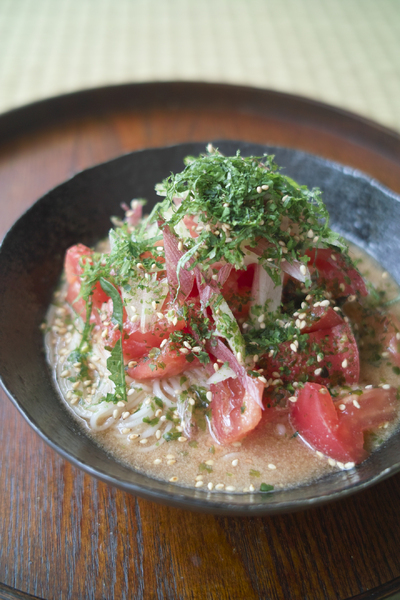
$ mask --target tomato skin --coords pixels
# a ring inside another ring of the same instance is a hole
[[[150,379],[175,376],[189,369],[194,368],[199,366],[199,362],[197,358],[191,362],[187,360],[186,355],[180,353],[175,344],[169,341],[153,358],[148,355],[141,358],[136,366],[127,369],[127,374],[134,379],[140,381]]]
[[[340,462],[353,462],[357,464],[363,461],[369,455],[364,449],[364,432],[373,429],[386,422],[394,419],[397,414],[396,403],[396,390],[392,388],[385,390],[381,388],[375,388],[364,392],[360,395],[353,394],[341,399],[334,403],[326,387],[313,383],[307,383],[299,392],[296,403],[291,405],[291,420],[293,425],[304,439],[317,450]],[[339,409],[344,405],[345,410]]]
[[[249,264],[246,270],[238,270],[232,269],[231,273],[221,289],[221,293],[231,309],[236,319],[247,318],[249,312],[253,279],[255,270],[255,265]]]
[[[307,250],[306,255],[310,257],[308,265],[310,271],[314,271],[313,276],[317,278],[318,286],[323,287],[337,297],[347,296],[359,293],[363,296],[367,296],[368,292],[366,286],[362,277],[356,268],[350,263],[349,263],[344,255],[328,248],[323,249],[313,249]]]
[[[149,351],[153,348],[159,348],[163,340],[168,338],[170,334],[175,331],[182,330],[186,324],[182,318],[174,325],[165,317],[153,323],[147,331],[143,332],[140,329],[138,323],[133,323],[128,319],[125,307],[123,310],[123,332],[122,345],[124,358],[127,360],[136,360],[148,355]],[[118,329],[107,327],[107,337],[100,339],[104,340],[104,345],[113,347],[120,337],[120,333]],[[107,304],[107,311],[108,315],[105,322],[110,322],[113,311],[113,304],[110,298]],[[101,323],[100,328],[104,331],[104,323]]]
[[[294,380],[308,380],[324,384],[331,383],[332,385],[341,384],[353,385],[358,382],[360,369],[358,348],[353,334],[349,325],[343,321],[340,325],[327,329],[316,330],[309,333],[305,351],[294,353],[290,347],[290,341],[281,344],[276,358],[262,357],[260,364],[265,368],[265,376],[272,377],[274,372],[278,372],[282,381],[287,383]],[[315,356],[320,353],[325,356],[318,362]],[[313,364],[308,364],[313,357]],[[318,351],[313,350],[317,347]]]
[[[83,272],[82,262],[90,261],[93,253],[91,249],[82,244],[78,244],[69,248],[66,253],[64,265],[68,286],[66,300],[80,316],[84,319],[86,318],[86,302],[81,297],[76,303],[75,300],[79,295],[81,288],[81,282],[80,277]],[[92,299],[92,308],[100,309],[103,303],[108,301],[109,297],[102,289],[100,283],[97,283],[93,292]]]
[[[389,353],[392,360],[396,366],[400,367],[400,340],[397,336],[399,335],[400,331],[400,323],[397,318],[390,314],[387,317],[382,324],[381,329],[380,337],[383,348]]]
[[[239,379],[230,378],[209,387],[213,395],[211,403],[212,416],[211,420],[213,431],[220,444],[230,444],[242,439],[257,426],[261,419],[262,415],[262,410],[260,405],[247,392]],[[262,395],[264,385],[260,382],[256,382]],[[242,406],[246,409],[242,413]]]
[[[307,325],[302,329],[302,333],[311,333],[311,332],[325,329],[329,329],[343,323],[343,318],[331,307],[323,307],[319,306],[315,307],[312,306],[308,312],[304,311],[307,315],[305,320]]]
[[[344,463],[349,462],[359,463],[366,458],[367,454],[363,449],[363,435],[361,430],[355,431],[353,443],[347,431],[342,434],[339,430],[339,416],[331,397],[326,387],[315,383],[306,383],[299,393],[296,402],[291,407],[291,420],[293,425],[306,442],[319,451],[333,459]]]
[[[345,409],[339,411],[339,423],[341,428],[350,430],[359,429],[364,432],[373,429],[386,422],[392,421],[397,416],[397,393],[395,388],[384,389],[379,387],[368,390],[365,390],[362,395],[351,395],[336,402],[334,406],[344,405]],[[360,409],[353,403],[355,400],[360,405]]]

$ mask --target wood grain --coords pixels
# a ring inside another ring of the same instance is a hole
[[[266,598],[271,599],[343,600],[362,593],[362,598],[384,598],[389,586],[369,596],[366,592],[389,582],[393,593],[400,574],[400,474],[350,499],[300,514],[261,518],[225,518],[182,511],[141,500],[96,481],[64,461],[41,441],[1,391],[0,394],[0,581],[10,587],[44,599],[189,599],[230,600]],[[221,86],[160,86],[131,86],[115,93],[115,104],[110,90],[94,105],[82,96],[47,111],[34,109],[29,122],[29,111],[0,118],[0,129],[4,134],[0,148],[0,237],[20,214],[40,195],[80,170],[134,149],[191,141],[225,138],[284,145],[308,150],[364,170],[400,192],[400,139],[378,127],[354,125],[348,116],[304,102],[298,115],[286,97],[281,97],[281,112],[275,95],[263,102],[259,92]],[[0,597],[9,598],[10,591],[0,588]]]

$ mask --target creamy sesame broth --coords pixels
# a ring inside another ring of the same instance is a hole
[[[350,251],[327,226],[327,215],[316,191],[310,192],[279,174],[269,156],[255,159],[225,158],[211,147],[205,156],[188,160],[184,179],[174,175],[156,188],[166,198],[149,217],[141,219],[142,201],[133,200],[123,221],[114,220],[115,230],[93,251],[79,244],[66,252],[64,281],[56,294],[45,323],[47,353],[60,393],[88,433],[109,452],[138,471],[179,485],[228,492],[270,491],[305,484],[332,471],[352,469],[394,432],[399,422],[398,388],[400,381],[398,287],[369,256],[353,246]],[[207,175],[209,188],[202,186],[196,166]],[[237,187],[225,194],[226,180]],[[247,193],[242,191],[243,173],[246,177]],[[197,188],[190,187],[191,175],[196,178]],[[329,432],[320,423],[330,421]]]

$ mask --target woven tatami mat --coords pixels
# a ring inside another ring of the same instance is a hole
[[[265,87],[311,97],[355,111],[400,131],[400,0],[0,0],[0,112],[35,100],[80,89],[118,83],[169,80],[194,80],[231,83]]]

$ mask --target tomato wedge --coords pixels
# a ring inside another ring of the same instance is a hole
[[[90,261],[93,253],[91,249],[82,244],[78,244],[68,249],[66,253],[64,265],[68,286],[66,300],[80,316],[84,319],[86,318],[86,302],[81,298],[75,302],[81,290],[81,282],[80,277],[83,272],[82,262]],[[102,290],[100,283],[96,283],[92,298],[93,308],[100,309],[103,303],[108,301],[108,295]]]
[[[358,271],[348,260],[345,255],[327,248],[325,249],[313,249],[307,250],[306,254],[310,259],[308,266],[314,278],[316,277],[319,287],[322,287],[332,293],[334,297],[348,296],[359,293],[363,296],[367,296],[368,292],[364,280]]]
[[[136,360],[148,355],[149,351],[153,348],[159,348],[163,340],[168,338],[170,334],[175,331],[182,330],[186,324],[183,319],[178,320],[176,325],[173,325],[165,316],[151,325],[147,331],[142,332],[138,322],[132,323],[128,318],[124,307],[123,316],[123,328],[122,347],[125,360]],[[103,337],[104,345],[113,347],[120,337],[120,333],[117,329],[105,326],[103,321],[100,326],[103,331],[107,328],[107,335]],[[109,316],[105,323],[110,322],[113,310],[112,302],[110,298],[107,307],[107,311]]]
[[[256,427],[260,421],[262,416],[262,410],[260,406],[254,398],[248,394],[244,387],[238,379],[229,378],[219,383],[211,385],[210,389],[213,395],[211,403],[212,418],[211,422],[213,431],[218,441],[222,444],[230,444],[240,440]],[[263,383],[255,381],[261,396],[263,392],[264,387]]]
[[[396,401],[394,389],[385,390],[378,388],[365,392],[361,395],[351,395],[337,402],[337,405],[345,405],[346,409],[342,411],[336,407],[326,387],[315,383],[307,383],[299,392],[296,403],[290,406],[292,424],[307,443],[317,450],[340,462],[353,462],[357,464],[363,461],[368,455],[364,447],[364,432],[377,427],[382,424],[395,418],[396,414]]]
[[[353,334],[349,325],[342,320],[342,323],[328,329],[323,329],[309,332],[306,348],[303,352],[294,353],[289,342],[282,343],[275,358],[262,357],[260,363],[265,369],[266,376],[274,378],[274,373],[279,373],[279,377],[284,382],[308,380],[323,383],[329,382],[333,385],[354,384],[358,382],[360,369],[358,348]]]
[[[229,305],[236,319],[247,318],[249,312],[253,279],[254,277],[255,265],[251,264],[246,270],[232,270],[227,280],[224,284],[221,291],[222,295]]]
[[[318,307],[311,306],[309,310],[301,311],[306,313],[306,327],[302,328],[302,333],[309,333],[315,331],[332,328],[343,323],[343,319],[332,307],[328,307],[316,306]]]
[[[200,366],[198,359],[189,362],[186,355],[180,353],[175,344],[169,341],[162,349],[157,348],[153,348],[147,355],[140,359],[137,365],[127,369],[127,374],[134,379],[140,381],[150,379],[175,376],[186,370]]]
[[[388,315],[382,324],[382,328],[380,333],[380,337],[381,343],[384,349],[389,353],[392,360],[396,366],[400,367],[400,323],[398,319],[392,315]]]

